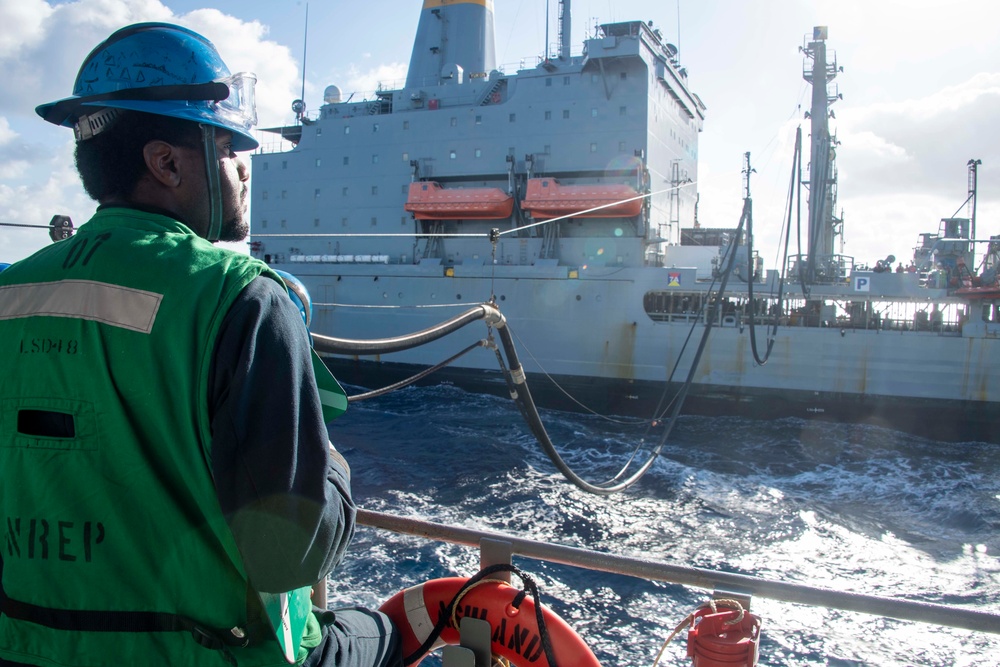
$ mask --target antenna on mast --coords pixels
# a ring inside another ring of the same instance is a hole
[[[677,44],[676,42],[677,50],[676,56],[679,62],[680,55],[681,41],[680,0],[676,0],[677,18]]]
[[[546,0],[545,23],[545,33],[544,56],[544,61],[549,61],[549,11],[550,1]]]
[[[306,72],[307,43],[308,29],[308,1],[306,5],[303,44],[302,71],[302,78],[300,98],[293,101],[292,105],[292,109],[296,116],[296,121],[302,121],[305,115],[306,106],[304,100]]]

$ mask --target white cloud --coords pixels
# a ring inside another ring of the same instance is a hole
[[[365,70],[361,70],[354,66],[350,67],[346,74],[345,86],[340,86],[347,96],[356,92],[355,99],[369,97],[374,93],[380,84],[388,88],[402,87],[405,82],[408,66],[403,63],[384,64]]]
[[[16,56],[22,49],[39,41],[43,35],[43,24],[52,12],[52,8],[43,0],[0,0],[0,23],[4,28],[0,33],[0,59]]]
[[[16,139],[19,135],[11,128],[7,119],[3,117],[0,117],[0,147]]]
[[[840,116],[838,136],[843,143],[840,160],[842,182],[852,195],[862,197],[879,193],[898,198],[920,192],[955,199],[960,203],[966,196],[965,172],[968,159],[977,158],[990,165],[1000,164],[1000,131],[994,119],[1000,116],[1000,73],[975,75],[961,83],[924,96],[890,104],[882,103],[865,107],[845,108]],[[995,198],[997,193],[983,193]]]

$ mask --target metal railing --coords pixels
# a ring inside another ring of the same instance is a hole
[[[529,558],[605,572],[714,590],[718,589],[787,602],[858,612],[880,616],[996,634],[1000,634],[1000,614],[919,601],[860,594],[776,581],[745,575],[733,574],[639,558],[622,556],[516,537],[500,533],[446,525],[367,510],[358,509],[358,523],[398,533],[479,548],[483,540],[509,543],[512,553]]]

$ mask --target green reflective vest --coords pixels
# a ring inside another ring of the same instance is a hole
[[[256,259],[215,247],[170,218],[131,209],[101,209],[74,237],[48,247],[0,274],[0,509],[2,525],[2,587],[11,604],[57,611],[59,626],[85,621],[78,630],[17,619],[20,613],[0,614],[0,656],[14,661],[56,666],[167,664],[192,666],[228,664],[223,652],[198,645],[189,631],[91,631],[103,616],[71,612],[125,612],[135,619],[150,619],[158,613],[195,620],[201,627],[226,630],[247,625],[247,581],[237,548],[220,510],[211,474],[207,386],[213,350],[222,321],[240,290],[268,268]],[[239,665],[287,665],[276,642],[267,641],[253,647],[230,649]]]

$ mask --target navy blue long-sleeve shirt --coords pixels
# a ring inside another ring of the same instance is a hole
[[[270,278],[258,277],[245,288],[226,315],[216,344],[209,386],[209,409],[212,431],[211,459],[218,499],[234,535],[253,587],[266,592],[282,592],[317,582],[342,560],[355,528],[355,516],[346,461],[330,445],[311,364],[311,343],[298,311],[280,285]]]

